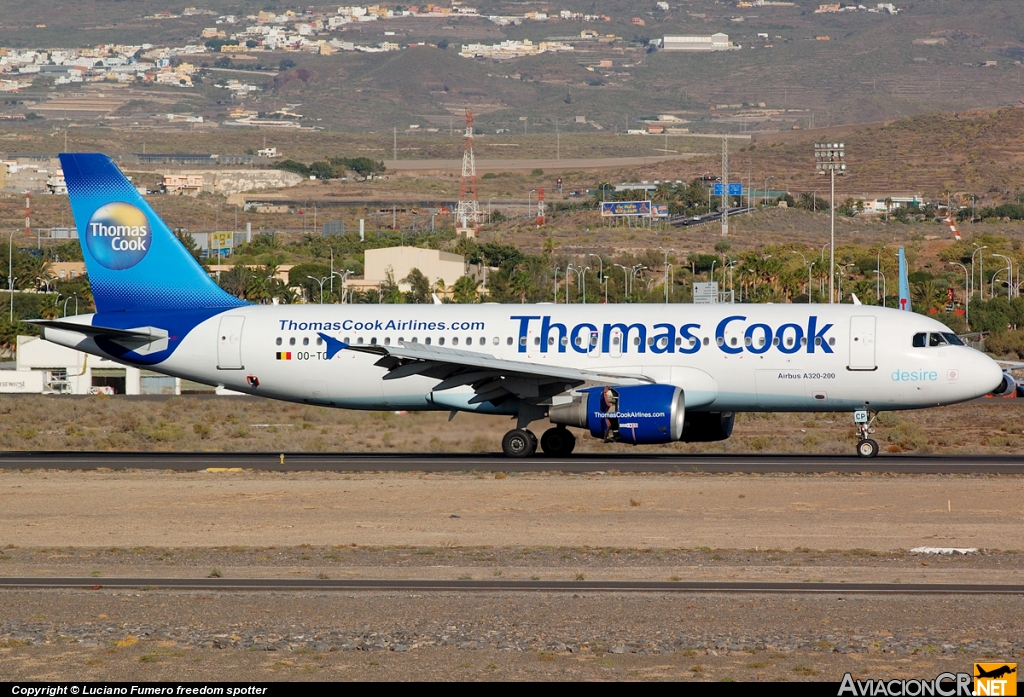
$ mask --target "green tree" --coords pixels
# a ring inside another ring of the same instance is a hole
[[[467,304],[476,303],[479,299],[479,292],[480,282],[468,276],[461,276],[455,283],[453,287],[453,295],[455,302]]]
[[[410,290],[407,294],[408,300],[412,303],[423,304],[432,302],[430,281],[426,277],[418,268],[413,268],[406,277],[400,281],[410,285]]]

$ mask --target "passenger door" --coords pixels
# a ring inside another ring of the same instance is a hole
[[[877,369],[875,354],[875,332],[876,318],[869,316],[853,316],[850,321],[850,348],[848,369],[855,371],[872,371]]]
[[[241,358],[241,342],[244,317],[228,315],[221,318],[219,328],[217,349],[218,369],[223,370],[239,370],[244,369]]]

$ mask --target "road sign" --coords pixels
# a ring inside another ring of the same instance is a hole
[[[716,304],[718,301],[718,282],[700,282],[693,284],[693,303],[698,304]]]
[[[727,191],[729,196],[742,196],[742,183],[729,183]],[[714,195],[718,196],[722,196],[722,183],[714,183]]]

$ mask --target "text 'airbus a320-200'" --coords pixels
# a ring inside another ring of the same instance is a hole
[[[924,408],[966,401],[1006,388],[1000,366],[931,318],[893,309],[844,304],[708,305],[253,305],[220,289],[108,157],[100,154],[62,154],[61,158],[97,313],[37,322],[46,340],[123,363],[254,395],[337,408],[372,410],[437,410],[507,415],[518,421],[501,442],[507,457],[530,457],[539,445],[529,425],[545,418],[553,424],[539,440],[540,449],[552,456],[569,456],[577,441],[570,428],[583,429],[602,441],[644,444],[725,440],[732,434],[736,411],[853,412],[860,456],[874,457],[879,446],[869,438],[871,420],[879,411]]]

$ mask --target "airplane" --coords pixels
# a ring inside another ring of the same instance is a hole
[[[54,320],[34,320],[46,340],[125,364],[258,396],[328,407],[370,410],[431,410],[506,415],[517,421],[501,442],[506,457],[529,457],[539,448],[548,456],[565,457],[574,451],[577,428],[602,441],[637,445],[718,441],[730,438],[737,412],[852,412],[860,457],[875,457],[879,445],[869,437],[876,413],[957,403],[1009,388],[998,364],[931,318],[891,309],[848,304],[586,305],[523,304],[367,305],[253,305],[219,288],[110,159],[101,154],[60,155],[97,312]],[[552,424],[539,439],[528,427],[545,418]]]

